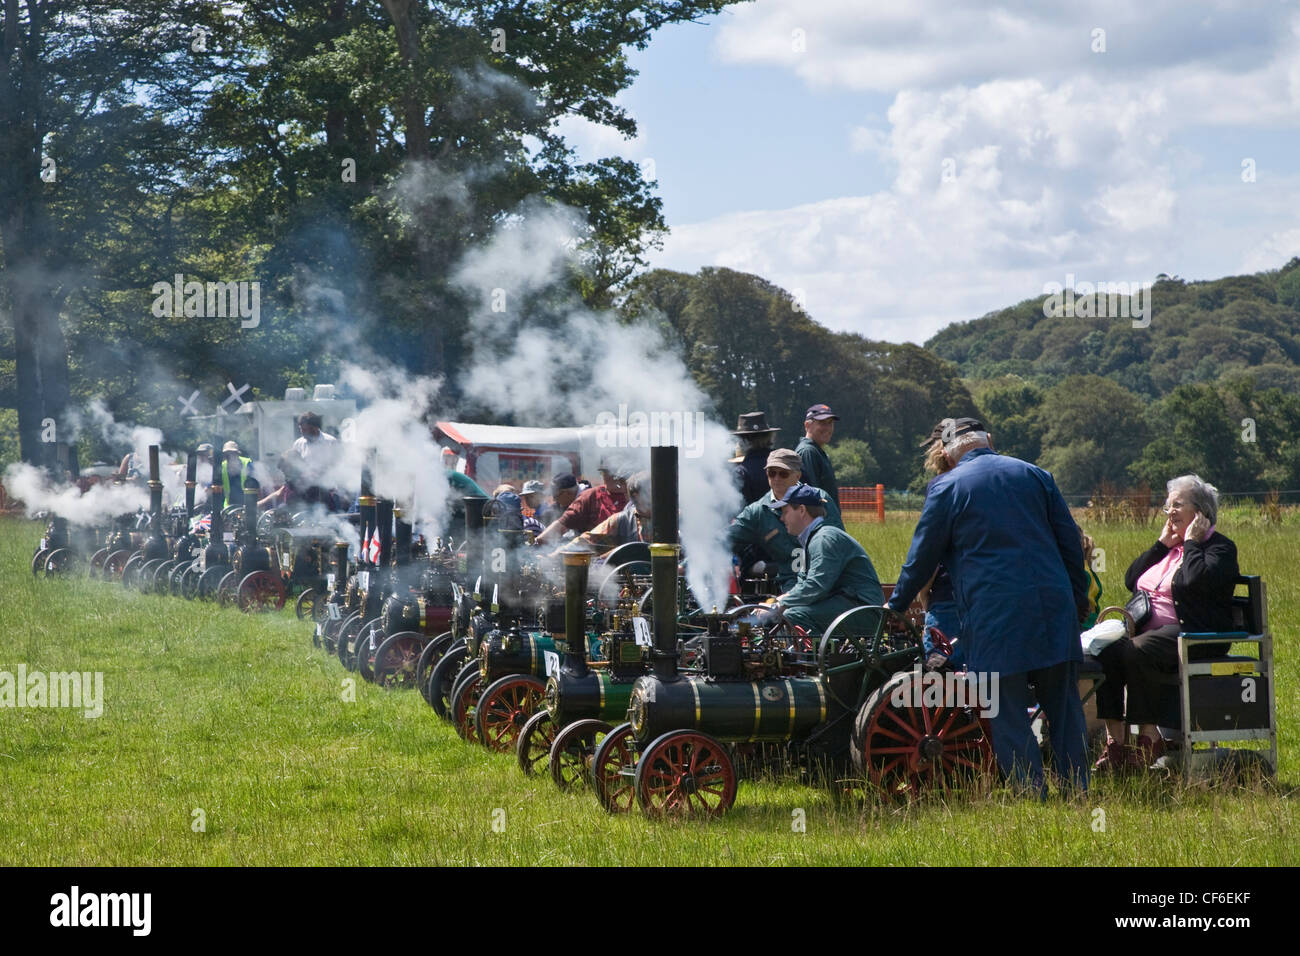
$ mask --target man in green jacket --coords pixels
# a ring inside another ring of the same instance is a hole
[[[778,511],[787,531],[798,539],[804,554],[796,553],[794,563],[799,575],[797,584],[776,599],[778,611],[788,621],[813,634],[822,634],[842,612],[864,605],[883,605],[883,593],[874,566],[860,544],[843,530],[825,523],[826,510],[820,490],[805,484],[793,485],[781,500],[774,503],[772,509]]]
[[[796,446],[796,450],[803,464],[802,472],[804,481],[823,490],[839,507],[840,503],[838,488],[830,459],[824,448],[831,440],[838,417],[827,404],[815,404],[807,410],[804,424],[805,435]]]
[[[770,490],[759,499],[745,507],[737,516],[729,528],[728,535],[731,551],[741,556],[742,570],[748,571],[755,562],[762,562],[767,570],[774,571],[779,588],[783,591],[795,586],[797,574],[793,567],[794,554],[799,547],[798,539],[788,532],[772,507],[778,501],[782,499],[790,487],[800,483],[802,463],[798,455],[791,449],[776,449],[770,453],[766,461],[766,476]],[[839,509],[823,490],[822,497],[826,511],[825,522],[842,530],[843,524]]]

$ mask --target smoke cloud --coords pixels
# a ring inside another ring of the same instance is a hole
[[[727,428],[715,419],[711,401],[695,383],[686,366],[656,328],[643,324],[624,325],[614,315],[593,313],[562,285],[567,270],[578,267],[573,256],[580,238],[573,211],[535,206],[526,208],[463,261],[454,281],[481,306],[474,317],[475,337],[471,361],[459,382],[467,398],[494,412],[534,426],[594,425],[602,415],[617,416],[621,406],[634,413],[668,412],[704,416],[694,455],[679,455],[682,546],[686,555],[688,584],[702,606],[725,605],[731,558],[726,542],[726,528],[743,503],[727,462],[734,441]],[[643,468],[648,462],[648,450],[632,448],[610,451],[634,459]]]
[[[83,495],[75,485],[50,482],[44,471],[26,463],[16,463],[7,467],[4,474],[4,483],[7,493],[24,503],[27,516],[31,517],[40,512],[50,512],[67,519],[73,525],[88,526],[105,523],[120,514],[135,512],[149,504],[149,497],[146,487],[105,483],[93,486]]]

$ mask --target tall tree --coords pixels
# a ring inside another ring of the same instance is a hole
[[[4,0],[0,12],[0,166],[0,248],[3,252],[3,295],[13,327],[16,408],[22,458],[45,463],[49,420],[61,429],[70,394],[67,343],[61,314],[72,296],[94,282],[96,247],[125,226],[147,194],[166,195],[169,176],[154,180],[161,168],[173,171],[184,165],[186,153],[181,125],[196,97],[195,88],[213,73],[209,64],[190,55],[195,30],[221,17],[214,5],[160,0],[143,0],[125,8],[120,3],[59,0]],[[113,199],[135,199],[135,205],[113,206]]]

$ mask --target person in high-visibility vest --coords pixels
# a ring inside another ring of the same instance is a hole
[[[251,474],[251,459],[241,455],[238,443],[232,440],[226,442],[222,447],[223,458],[221,469],[223,496],[222,508],[244,504],[244,482]],[[235,484],[232,489],[231,477],[235,478]]]

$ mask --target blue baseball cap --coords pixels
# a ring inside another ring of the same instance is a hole
[[[839,416],[837,416],[827,404],[815,404],[808,409],[806,413],[805,421],[814,420],[839,420]]]
[[[806,483],[797,483],[790,487],[783,498],[768,505],[773,511],[778,511],[787,505],[823,506],[825,502],[819,489]]]

